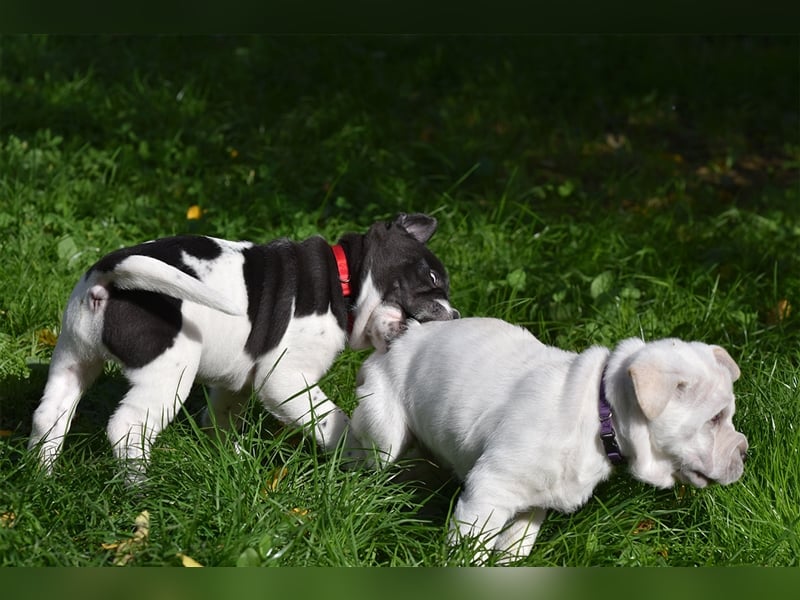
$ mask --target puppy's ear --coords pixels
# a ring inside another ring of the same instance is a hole
[[[716,345],[712,345],[711,348],[715,358],[719,364],[727,369],[730,373],[732,381],[734,382],[738,380],[741,374],[739,367],[726,350],[720,346]]]
[[[405,230],[421,243],[426,243],[432,236],[436,230],[438,224],[436,219],[427,215],[420,213],[410,214],[401,213],[394,219],[394,225],[401,227]]]
[[[675,393],[686,386],[687,382],[674,373],[666,372],[656,364],[642,356],[639,360],[634,361],[629,368],[628,372],[632,380],[637,401],[646,418],[652,420],[659,416]]]

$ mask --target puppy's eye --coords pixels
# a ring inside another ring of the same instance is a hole
[[[718,425],[722,420],[724,416],[724,411],[721,411],[715,415],[710,421],[712,425]]]
[[[438,286],[439,284],[439,277],[435,271],[431,270],[429,273],[429,276],[434,286]]]

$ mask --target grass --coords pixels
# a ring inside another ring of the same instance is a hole
[[[122,486],[102,430],[125,385],[113,366],[83,399],[54,477],[40,475],[24,447],[66,300],[80,274],[106,251],[143,240],[187,231],[256,241],[321,234],[330,240],[400,211],[429,211],[441,224],[430,245],[451,271],[453,303],[466,315],[492,315],[525,325],[544,342],[575,350],[628,338],[676,336],[724,345],[739,363],[737,426],[748,435],[752,451],[742,480],[727,488],[654,490],[618,471],[578,513],[549,515],[526,565],[797,565],[800,554],[800,391],[800,278],[799,134],[796,38],[718,37],[268,37],[4,36],[0,38],[0,520],[0,565],[179,565],[190,558],[204,565],[463,565],[465,549],[448,554],[444,523],[458,487],[452,484],[431,495],[391,480],[389,473],[347,473],[252,406],[239,442],[213,443],[196,430],[193,418],[205,403],[205,390],[197,385],[182,416],[158,440],[147,488],[135,492]],[[365,352],[345,351],[322,385],[348,411],[355,405],[355,374]],[[149,516],[147,536],[134,523],[145,510]],[[204,211],[197,221],[185,218],[193,204]]]

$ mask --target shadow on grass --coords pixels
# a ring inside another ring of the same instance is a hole
[[[0,428],[6,437],[28,436],[30,432],[32,415],[38,403],[45,385],[49,365],[41,363],[28,364],[29,372],[27,377],[13,375],[0,379],[0,422]]]
[[[83,451],[84,442],[90,443],[89,452],[103,452],[108,450],[103,433],[106,424],[128,387],[126,380],[118,373],[104,373],[87,392],[79,403],[65,442],[64,451],[69,452],[76,444]],[[33,414],[37,407],[46,382],[49,365],[42,363],[29,364],[29,376],[25,378],[14,376],[8,377],[0,381],[0,387],[3,391],[0,397],[0,428],[14,445],[26,446],[31,431]]]

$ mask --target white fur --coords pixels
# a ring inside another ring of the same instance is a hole
[[[244,315],[247,305],[234,301],[221,292],[202,281],[184,273],[157,259],[142,255],[131,255],[119,263],[113,271],[113,281],[118,288],[129,290],[142,290],[162,293],[199,303],[231,315]],[[240,255],[228,254],[217,260],[220,264],[229,261]],[[105,284],[107,279],[101,275],[97,279],[98,283]],[[215,265],[214,272],[220,271]],[[206,266],[206,271],[210,271],[210,267]]]
[[[637,339],[624,340],[614,351],[595,346],[579,354],[544,345],[524,329],[496,319],[472,318],[420,325],[410,321],[407,332],[393,341],[388,353],[370,355],[359,372],[358,405],[353,414],[346,456],[387,464],[398,460],[417,442],[465,482],[453,514],[452,536],[478,536],[485,547],[505,552],[510,559],[529,554],[547,510],[574,511],[585,503],[598,483],[608,477],[612,468],[601,443],[598,404],[601,377],[606,368],[607,396],[614,412],[613,421],[622,452],[629,458],[631,473],[638,479],[663,488],[681,480],[702,487],[711,479],[727,485],[742,476],[746,438],[733,428],[734,397],[731,384],[739,375],[738,368],[722,347],[670,339],[647,344]],[[651,389],[637,393],[634,384],[640,375],[658,383]],[[663,411],[651,419],[644,416],[643,406],[664,403]],[[486,551],[478,551],[475,562],[486,560]],[[718,424],[709,420],[722,411]]]
[[[377,324],[373,323],[373,328],[369,327],[372,315],[382,304],[382,295],[375,285],[371,275],[367,275],[362,285],[362,289],[357,302],[357,313],[358,315],[354,321],[349,340],[350,347],[357,350],[371,347],[373,337],[383,338],[384,337],[373,329]]]

